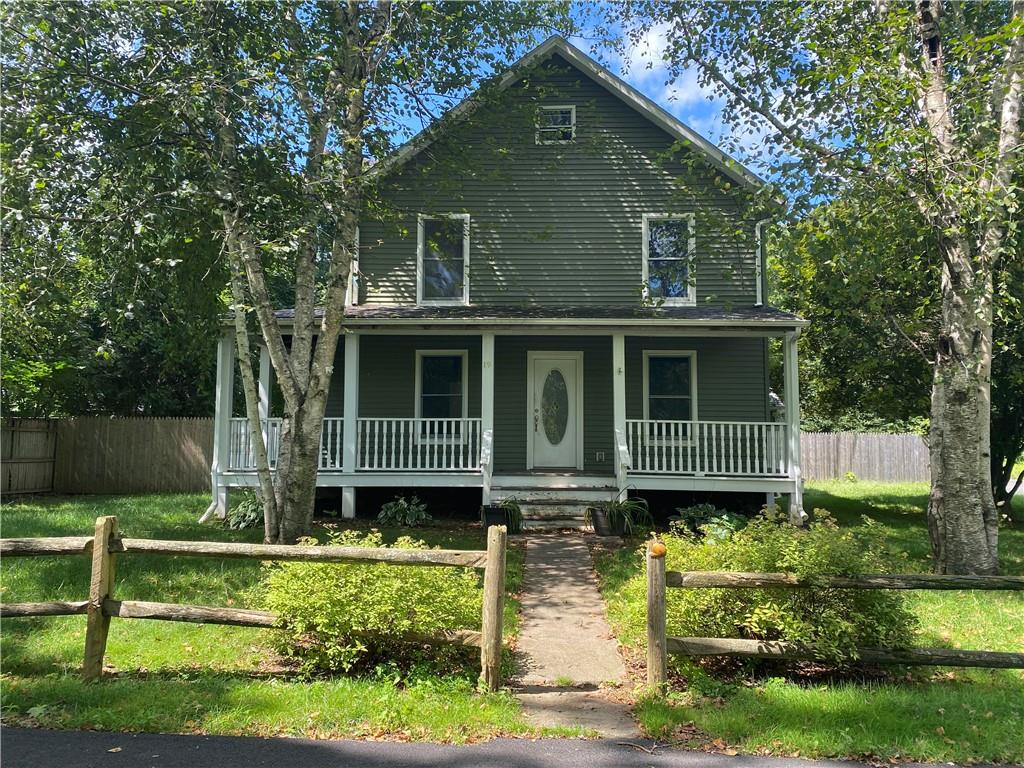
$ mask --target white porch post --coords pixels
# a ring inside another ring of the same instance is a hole
[[[800,436],[800,407],[799,398],[797,342],[799,331],[785,333],[784,344],[784,401],[787,430],[787,441],[789,464],[789,474],[793,484],[790,499],[789,519],[793,524],[801,524],[808,518],[803,509]]]
[[[356,473],[358,461],[358,448],[357,444],[359,401],[359,334],[347,330],[344,335],[344,376],[343,380],[344,392],[343,417],[343,473],[348,475]],[[354,518],[356,511],[356,488],[352,486],[343,486],[342,507],[342,517],[348,519]]]
[[[263,441],[269,459],[274,453],[269,441],[271,432],[269,423],[270,411],[270,377],[271,365],[268,348],[265,344],[261,344],[259,351],[258,412],[262,428]]]
[[[494,416],[495,351],[495,336],[493,332],[484,332],[481,336],[481,441],[485,435],[490,434],[493,440]],[[483,474],[482,497],[482,504],[487,505],[491,502],[491,491],[490,484],[492,464],[488,456],[486,465],[482,467]]]
[[[228,506],[228,487],[223,484],[221,475],[230,469],[230,420],[232,415],[235,361],[235,345],[233,333],[224,332],[218,342],[215,399],[214,440],[211,474],[213,500],[204,518],[214,514],[221,518],[226,517]]]
[[[270,373],[271,367],[268,349],[265,344],[260,346],[258,391],[259,401],[259,419],[264,420],[269,419],[270,403]]]
[[[625,440],[626,434],[625,368],[625,355],[624,334],[617,333],[612,335],[613,417],[613,434],[615,438],[614,455],[617,485],[620,493],[625,489],[626,469],[622,464],[619,449],[619,440]]]

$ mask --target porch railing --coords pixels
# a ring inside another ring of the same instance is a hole
[[[360,418],[357,422],[357,454],[359,471],[481,471],[482,430],[480,418],[454,419],[396,418]],[[242,416],[230,420],[228,469],[236,471],[255,471],[255,460],[248,420]],[[324,418],[321,436],[319,471],[342,471],[344,446],[343,418]],[[263,422],[267,435],[269,465],[273,469],[277,464],[281,430],[281,418],[272,418]]]
[[[788,473],[786,425],[778,422],[734,422],[645,420],[626,420],[626,447],[629,454],[629,473],[699,475],[785,477]]]
[[[360,418],[358,422],[357,441],[360,470],[377,471],[481,471],[481,418],[453,419],[415,418]]]
[[[255,470],[255,459],[248,419],[244,417],[230,419],[229,470],[251,471]],[[343,418],[324,418],[319,449],[319,470],[341,471],[343,464]],[[262,421],[267,435],[268,462],[271,468],[276,468],[280,442],[282,420],[278,417]]]

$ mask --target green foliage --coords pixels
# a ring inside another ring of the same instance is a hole
[[[678,519],[670,521],[670,531],[679,536],[685,536],[689,534],[697,534],[717,537],[726,536],[746,526],[748,519],[742,515],[735,514],[723,509],[719,509],[709,503],[703,503],[684,508],[677,508]]]
[[[263,583],[265,608],[280,615],[283,628],[281,651],[300,660],[306,672],[347,672],[387,664],[391,668],[403,671],[418,664],[440,663],[450,658],[450,649],[439,646],[425,652],[415,637],[436,636],[447,631],[479,628],[482,598],[477,576],[466,569],[439,567],[412,568],[383,563],[333,564],[290,562],[266,565]],[[376,548],[385,546],[382,535],[375,530],[364,535],[352,530],[332,535],[327,543],[334,545]],[[390,546],[400,549],[429,549],[423,542],[402,536]]]
[[[835,664],[856,660],[855,646],[903,647],[910,644],[917,622],[906,608],[904,595],[887,590],[842,590],[822,588],[801,589],[669,589],[667,611],[669,635],[728,637],[787,641],[814,648],[822,660]],[[698,537],[676,531],[665,536],[668,570],[786,572],[808,578],[829,575],[852,575],[892,570],[894,564],[881,560],[883,545],[881,530],[866,519],[862,528],[839,528],[826,511],[816,509],[811,523],[805,528],[790,526],[773,510],[768,510],[731,535]],[[645,607],[646,578],[638,574],[627,587],[638,610]],[[632,620],[643,621],[639,614]]]
[[[521,533],[523,529],[523,515],[518,500],[513,497],[508,497],[499,502],[498,506],[504,510],[506,514],[506,522],[508,534]]]
[[[399,496],[383,505],[377,517],[377,522],[383,525],[389,525],[407,527],[415,527],[427,522],[432,519],[427,510],[425,503],[421,502],[416,495],[408,499],[404,496]]]
[[[615,499],[604,503],[597,508],[607,515],[608,523],[613,532],[631,535],[654,527],[654,522],[646,500],[641,497],[622,499]],[[587,522],[592,524],[595,511],[592,507],[587,509],[586,516]]]
[[[262,503],[257,493],[252,491],[243,491],[238,501],[229,509],[225,521],[226,528],[235,530],[262,527],[264,519],[264,512]]]

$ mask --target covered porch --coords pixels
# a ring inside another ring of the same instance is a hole
[[[403,488],[424,486],[480,488],[483,504],[530,488],[550,492],[568,488],[610,498],[633,490],[728,491],[790,495],[794,516],[801,512],[796,341],[801,322],[780,312],[767,323],[763,313],[710,323],[707,317],[656,323],[591,317],[586,323],[484,321],[479,316],[460,323],[402,322],[406,318],[354,316],[349,323],[339,353],[320,444],[318,486],[342,488],[342,515],[354,515],[357,488],[370,486]],[[212,479],[219,513],[226,509],[228,488],[257,484],[248,420],[231,412],[235,362],[232,336],[223,335],[218,350],[218,399]],[[692,401],[676,413],[657,402],[648,374],[649,358],[692,355],[686,375],[693,388]],[[459,399],[441,417],[428,403],[420,367],[425,357],[450,357],[459,374],[450,389]],[[277,461],[282,419],[271,415],[272,376],[265,348],[260,359],[260,414],[272,469]],[[784,418],[778,421],[768,408],[766,339],[782,337],[785,375]],[[565,361],[570,393],[565,417],[544,401],[537,362]],[[556,442],[572,449],[555,470],[533,453],[548,445],[544,435],[550,415],[568,420],[569,435]],[[661,418],[681,414],[693,418]]]

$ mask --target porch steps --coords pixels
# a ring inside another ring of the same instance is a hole
[[[525,531],[558,530],[571,530],[588,531],[593,530],[586,518],[587,508],[610,499],[617,493],[613,486],[608,487],[570,488],[501,487],[492,489],[492,500],[496,503],[507,498],[516,498],[523,515],[523,526]]]

